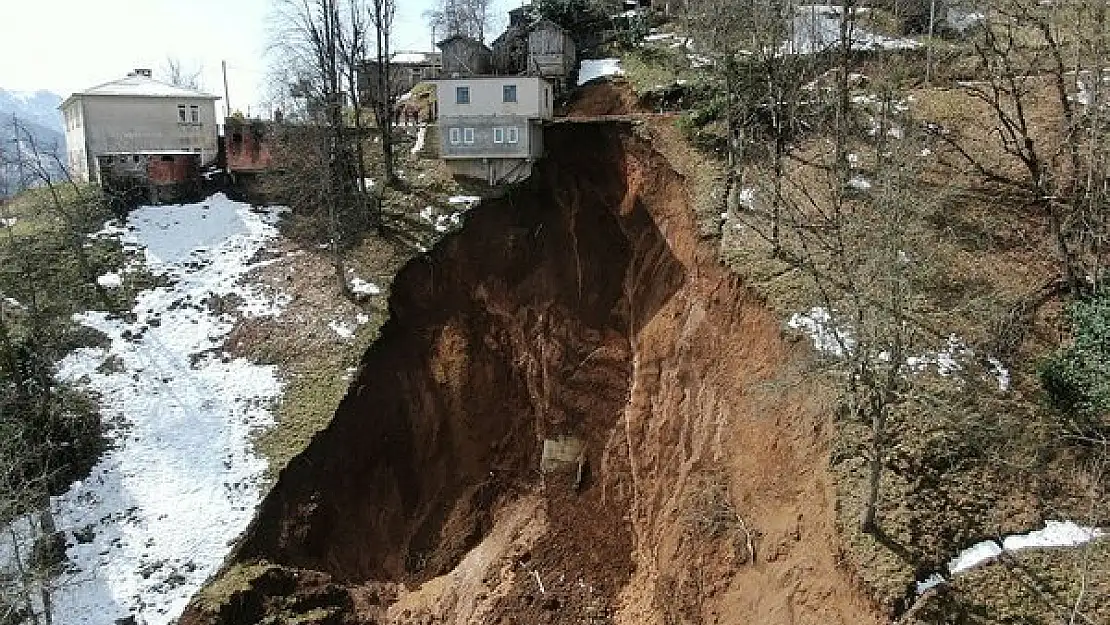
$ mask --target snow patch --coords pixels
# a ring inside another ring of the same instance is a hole
[[[863,176],[855,175],[848,182],[848,184],[851,188],[862,191],[868,190],[872,188],[872,183]]]
[[[988,540],[978,543],[962,551],[947,563],[948,574],[953,576],[966,572],[988,563],[1006,553],[1014,553],[1025,549],[1074,547],[1082,545],[1105,535],[1105,531],[1099,528],[1085,527],[1071,521],[1047,520],[1043,529],[1005,537],[1002,541]],[[946,578],[939,573],[934,573],[916,584],[919,595],[930,589],[946,583]]]
[[[424,147],[427,128],[426,126],[421,126],[418,131],[415,142],[410,152],[411,155],[417,155]]]
[[[98,285],[107,288],[117,288],[122,286],[122,278],[120,274],[116,272],[111,272],[100,276],[96,280]]]
[[[855,341],[846,329],[838,326],[829,311],[822,307],[813,307],[809,312],[793,314],[787,323],[788,327],[802,331],[810,336],[817,350],[830,355],[841,357],[852,350],[855,345]]]
[[[364,280],[356,276],[350,280],[350,288],[353,293],[360,295],[377,295],[381,293],[381,288],[374,284]]]
[[[620,61],[616,58],[607,58],[605,59],[582,60],[579,68],[578,81],[579,86],[600,78],[625,74],[620,65]]]
[[[144,252],[148,266],[168,278],[170,285],[142,291],[127,319],[94,310],[74,316],[77,321],[107,334],[110,347],[78,349],[58,362],[58,379],[81,384],[100,395],[103,420],[112,424],[109,448],[87,478],[50,502],[59,528],[67,537],[68,566],[54,588],[55,622],[60,625],[97,625],[131,616],[148,625],[165,625],[177,618],[188,600],[220,564],[249,521],[260,499],[265,460],[253,453],[251,435],[272,423],[270,408],[283,392],[275,367],[256,365],[221,351],[238,312],[273,307],[272,297],[241,283],[266,241],[279,235],[273,225],[281,210],[257,210],[218,194],[199,204],[139,208],[131,214],[128,227],[110,226],[96,236],[110,232]]]

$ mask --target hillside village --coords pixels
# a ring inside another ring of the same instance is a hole
[[[274,46],[278,96],[244,114],[219,94],[153,67],[121,68],[118,78],[73,91],[57,104],[61,141],[49,142],[49,119],[14,113],[0,157],[0,339],[0,625],[410,625],[438,623],[658,624],[1093,624],[1110,622],[1110,304],[1106,274],[1110,17],[1102,0],[855,0],[821,5],[773,0],[542,0],[504,7],[471,0],[427,2],[425,49],[393,48],[396,5],[384,0],[315,0],[272,7],[286,26]]]

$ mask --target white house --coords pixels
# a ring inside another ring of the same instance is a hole
[[[543,155],[543,141],[542,122],[553,117],[553,84],[541,76],[492,76],[486,75],[436,80],[441,156],[455,175],[485,180],[491,185],[519,182],[531,174],[532,164]]]
[[[215,104],[218,97],[192,89],[174,86],[153,79],[149,69],[137,69],[124,77],[71,95],[60,106],[66,125],[67,161],[75,178],[87,181],[98,181],[97,157],[105,155],[142,155],[198,153],[202,164],[214,161],[217,155],[217,127]]]

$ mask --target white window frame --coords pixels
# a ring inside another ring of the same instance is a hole
[[[507,128],[507,135],[506,139],[508,144],[517,144],[519,141],[519,131],[518,127],[512,126]]]
[[[458,145],[461,143],[460,132],[460,128],[456,127],[450,127],[449,130],[449,141],[451,145]]]
[[[463,128],[463,143],[467,145],[473,145],[475,142],[475,128]]]
[[[187,118],[188,110],[186,104],[180,104],[177,106],[178,112],[178,123],[187,123]]]
[[[189,110],[189,118],[191,123],[198,124],[200,123],[199,109],[199,105],[190,105]]]
[[[498,127],[493,128],[493,142],[496,144],[500,144],[504,143],[505,137],[504,128]]]

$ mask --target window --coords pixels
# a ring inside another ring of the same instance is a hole
[[[504,129],[499,127],[493,129],[493,143],[498,144],[504,143]]]
[[[456,104],[470,104],[470,91],[469,87],[456,87]]]
[[[507,130],[507,142],[511,144],[516,144],[519,140],[518,127],[509,127]]]
[[[138,154],[134,154],[132,158],[134,163],[138,163],[140,161],[140,157]]]
[[[503,102],[509,103],[510,102],[517,102],[517,85],[503,85]]]
[[[458,145],[460,142],[460,129],[456,127],[449,128],[449,140],[452,145]]]
[[[170,155],[162,155],[160,160],[163,162],[174,162],[174,157]]]
[[[232,135],[232,139],[233,143],[242,143],[243,141],[243,134],[240,132],[234,132]]]
[[[186,105],[182,104],[178,106],[178,115],[180,123],[187,123],[187,110]]]
[[[463,140],[464,144],[471,145],[475,143],[475,132],[474,128],[463,128]]]
[[[550,90],[545,87],[544,90],[544,103],[545,111],[550,109]]]
[[[199,107],[196,105],[192,105],[190,108],[190,121],[193,123],[199,123]]]

